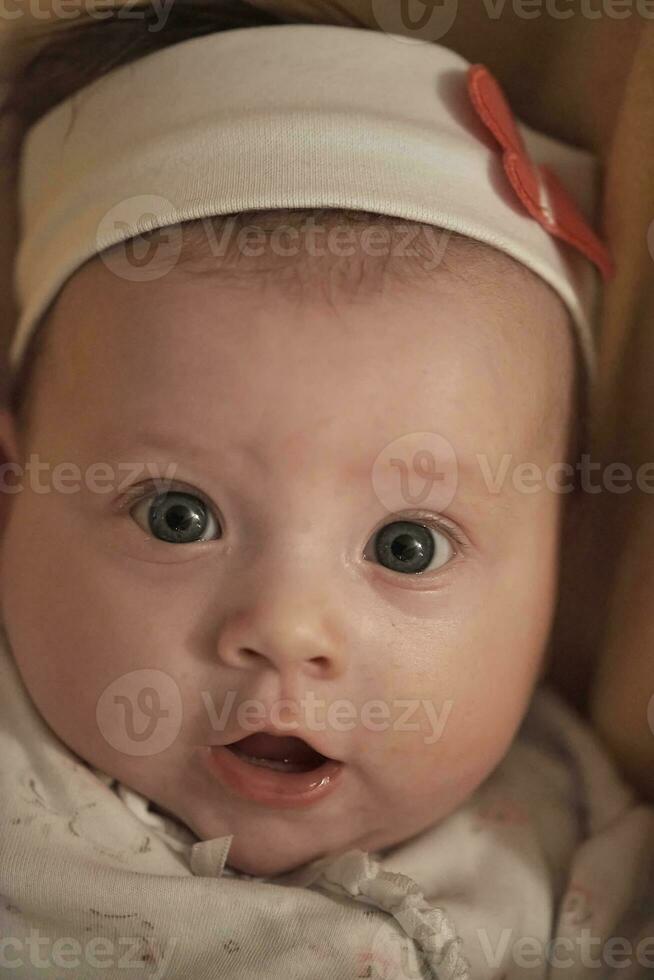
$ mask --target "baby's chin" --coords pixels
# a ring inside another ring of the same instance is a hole
[[[352,834],[352,822],[345,813],[342,818],[328,820],[326,827],[322,821],[300,823],[280,814],[263,811],[259,814],[236,819],[233,826],[227,820],[216,827],[215,820],[208,825],[200,820],[201,827],[189,821],[188,825],[202,841],[233,834],[225,865],[239,873],[266,878],[289,874],[307,865],[331,856],[337,856],[351,850],[359,850],[381,856],[386,851],[421,833],[436,822],[433,818],[425,818],[420,825],[390,827],[377,825],[358,834]],[[448,813],[440,813],[440,820],[447,816],[453,806]]]
[[[271,849],[263,840],[261,843],[245,842],[238,843],[235,835],[228,855],[227,866],[236,872],[257,877],[269,878],[283,875],[293,872],[306,865],[327,855],[316,848],[302,855],[290,843],[288,850],[279,848]],[[345,846],[344,850],[350,849]]]
[[[269,878],[286,875],[314,862],[332,856],[336,856],[352,849],[377,852],[383,848],[370,842],[344,840],[339,844],[327,849],[321,848],[318,841],[312,846],[303,849],[291,840],[287,842],[274,840],[267,836],[257,841],[239,839],[235,834],[228,856],[226,865],[236,872],[258,877]]]
[[[397,842],[398,835],[385,834],[380,828],[355,836],[348,832],[347,818],[328,821],[329,829],[325,828],[322,822],[289,820],[287,814],[262,809],[260,813],[237,817],[233,821],[199,816],[196,822],[188,814],[184,822],[200,840],[209,840],[233,834],[225,865],[239,873],[266,878],[288,874],[313,862],[354,849],[373,851]]]
[[[258,821],[253,821],[246,831],[242,826],[240,831],[221,830],[215,834],[195,834],[202,839],[210,839],[234,833],[225,864],[232,870],[243,874],[267,878],[287,874],[331,854],[339,854],[357,845],[345,838],[326,849],[320,834],[310,835],[307,841],[298,840],[299,835],[292,825],[282,829],[271,827],[271,816],[262,813]]]

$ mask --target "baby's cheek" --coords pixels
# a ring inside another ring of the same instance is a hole
[[[509,608],[501,613],[498,602],[478,605],[479,615],[449,616],[449,626],[441,625],[429,638],[423,630],[408,640],[394,669],[381,675],[389,686],[387,694],[392,722],[381,735],[368,733],[371,759],[381,750],[386,777],[399,802],[404,791],[425,799],[461,798],[491,772],[508,747],[527,708],[540,659],[540,643],[526,644],[520,615],[511,616]]]
[[[429,720],[426,705],[419,709],[412,720],[420,721],[420,731],[400,731],[398,726],[390,731],[379,770],[380,788],[375,797],[383,800],[384,809],[395,839],[399,840],[418,832],[449,815],[465,802],[495,767],[510,743],[518,717],[507,718],[499,725],[494,711],[483,715],[461,699],[453,698],[443,704],[434,699],[436,709]]]
[[[2,615],[16,664],[38,710],[56,734],[82,757],[101,754],[107,748],[96,718],[98,703],[104,689],[138,660],[138,647],[131,646],[120,601],[121,594],[90,553],[90,546],[78,532],[76,522],[69,516],[63,500],[52,494],[37,498],[26,490],[16,500],[3,542]]]

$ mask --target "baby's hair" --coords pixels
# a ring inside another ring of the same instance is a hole
[[[163,27],[159,24],[162,10],[151,0],[129,5],[130,11],[124,9],[126,5],[114,0],[114,5],[102,4],[102,19],[81,10],[76,20],[42,21],[31,31],[19,37],[17,43],[23,50],[20,69],[6,74],[5,83],[11,87],[2,110],[15,116],[22,133],[53,107],[110,71],[177,43],[208,34],[234,29],[287,23],[290,19],[257,8],[244,0],[172,0]],[[311,22],[310,19],[293,18],[293,22]]]
[[[29,49],[19,69],[6,79],[7,94],[0,113],[12,119],[15,134],[9,163],[16,169],[24,133],[53,107],[113,70],[169,46],[207,34],[234,29],[289,23],[315,23],[315,18],[291,18],[254,7],[243,0],[173,0],[164,27],[156,30],[161,13],[151,0],[138,5],[139,16],[122,17],[119,3],[110,11],[103,7],[102,20],[88,14],[75,20],[49,23],[27,41]],[[526,267],[498,250],[460,234],[385,215],[333,208],[309,208],[245,212],[182,223],[182,251],[175,269],[195,275],[238,276],[265,275],[264,263],[246,261],[235,245],[239,236],[232,234],[219,263],[208,246],[212,235],[218,238],[229,220],[240,230],[252,224],[268,234],[283,225],[294,227],[313,219],[325,230],[338,224],[360,233],[374,225],[385,231],[387,246],[384,255],[364,255],[357,248],[355,261],[328,258],[339,288],[358,291],[371,282],[378,284],[390,273],[408,283],[443,273],[461,275],[461,267],[448,260],[463,253],[471,260],[466,268],[465,281],[482,281],[489,287],[508,272],[542,281]],[[54,302],[34,331],[6,398],[25,439],[29,429],[33,382],[38,364],[47,356],[49,331],[44,329],[54,307]],[[586,395],[577,342],[577,353],[573,384],[575,408],[569,430],[569,462],[575,462],[586,437]],[[306,250],[298,250],[303,262],[285,260],[265,249],[266,260],[280,283],[279,268],[284,264],[290,288],[306,261]],[[397,259],[395,246],[408,226],[413,229],[413,254]],[[433,246],[441,234],[446,235],[446,247],[436,255]],[[544,419],[544,430],[550,420]]]

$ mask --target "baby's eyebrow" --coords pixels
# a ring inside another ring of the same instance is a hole
[[[143,431],[132,433],[111,434],[107,439],[105,445],[110,455],[120,456],[137,453],[146,456],[150,453],[157,452],[178,461],[190,458],[204,462],[215,456],[215,447],[194,441],[193,437],[183,434],[176,435],[170,431]],[[249,458],[261,469],[265,469],[265,460],[250,446],[232,443],[226,445],[220,459],[221,466],[235,455]]]
[[[506,481],[500,481],[495,468],[490,463],[484,468],[477,457],[451,454],[448,458],[439,458],[426,449],[427,456],[419,456],[420,450],[412,450],[382,459],[376,458],[370,464],[356,460],[341,468],[344,478],[374,485],[374,474],[395,477],[399,483],[403,477],[403,471],[416,486],[415,492],[419,492],[421,480],[431,479],[440,482],[455,475],[457,487],[463,485],[466,492],[476,496],[501,496]],[[174,434],[170,431],[143,431],[132,434],[122,433],[117,436],[114,432],[109,440],[109,452],[118,456],[139,453],[146,457],[154,451],[179,461],[192,458],[205,464],[215,456],[215,447],[201,445],[188,435]],[[253,445],[232,442],[225,445],[219,461],[220,470],[224,469],[225,462],[237,456],[242,460],[248,460],[263,473],[266,468],[266,460]],[[493,477],[497,478],[498,485],[494,490]]]
[[[389,474],[395,472],[399,474],[405,470],[417,476],[433,475],[435,479],[444,479],[446,474],[453,471],[452,461],[440,461],[429,456],[426,468],[422,462],[425,457],[419,457],[416,452],[408,454],[401,453],[384,460],[378,459],[368,465],[357,462],[343,468],[344,475],[350,476],[354,479],[361,480],[371,479],[375,472],[384,472]],[[456,470],[460,469],[457,463]]]
[[[432,480],[438,484],[447,482],[448,486],[454,486],[457,493],[460,487],[466,496],[483,497],[502,497],[508,481],[502,478],[503,470],[499,463],[495,466],[489,459],[483,467],[478,456],[461,455],[451,456],[445,460],[434,457],[427,450],[426,466],[424,455],[421,459],[415,451],[407,454],[401,453],[384,460],[377,460],[372,464],[367,466],[360,463],[353,463],[344,470],[344,475],[362,483],[374,482],[374,473],[387,477],[395,475],[399,487],[401,480],[409,480],[412,488],[411,492],[420,493],[421,481]]]

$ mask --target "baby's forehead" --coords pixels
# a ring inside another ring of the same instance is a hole
[[[270,449],[283,445],[288,432],[303,432],[337,456],[359,437],[373,447],[406,431],[437,430],[482,449],[498,438],[509,448],[520,448],[550,416],[565,369],[567,318],[559,297],[529,271],[491,249],[467,249],[457,244],[442,268],[418,281],[388,276],[384,287],[361,294],[327,288],[315,277],[284,284],[282,267],[262,285],[255,263],[242,266],[238,275],[207,274],[180,266],[156,281],[142,282],[125,279],[99,257],[86,264],[64,288],[48,328],[53,330],[51,380],[60,397],[76,389],[76,402],[85,404],[88,426],[97,433],[140,426],[140,418],[155,417],[179,421],[181,430],[229,428],[247,442],[255,431]]]

